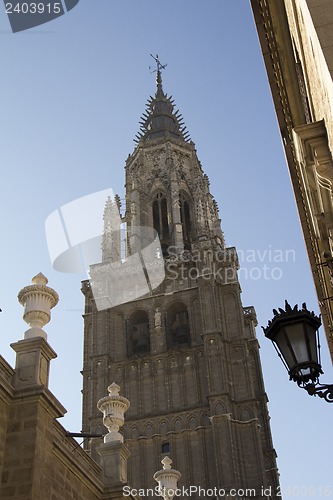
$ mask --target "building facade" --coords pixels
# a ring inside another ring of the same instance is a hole
[[[24,307],[24,318],[30,327],[25,333],[24,338],[11,345],[16,353],[15,369],[11,367],[1,355],[0,357],[0,500],[111,500],[124,500],[123,486],[130,488],[127,479],[127,466],[128,450],[122,442],[113,440],[104,427],[103,434],[108,436],[99,446],[100,457],[99,464],[90,457],[69,434],[59,422],[58,418],[64,416],[66,410],[49,389],[49,376],[50,362],[57,356],[48,342],[46,333],[42,328],[50,319],[50,309],[58,303],[58,294],[47,285],[47,279],[40,273],[33,278],[32,284],[22,289],[18,297],[20,302]],[[103,399],[109,401],[108,396]],[[131,495],[125,497],[132,499]]]
[[[333,4],[330,0],[251,0],[252,8],[282,138],[311,268],[318,297],[320,309],[330,351],[333,359],[333,203],[332,199],[333,165],[332,156],[333,142]]]
[[[198,159],[195,147],[172,100],[163,90],[160,68],[158,64],[156,94],[148,101],[137,139],[137,146],[126,162],[126,211],[122,221],[126,223],[126,258],[144,254],[147,243],[145,228],[154,228],[159,237],[160,246],[155,253],[155,262],[162,263],[165,279],[157,286],[152,286],[151,270],[143,266],[149,290],[140,297],[135,291],[137,284],[133,277],[133,300],[119,301],[112,307],[97,308],[91,282],[83,281],[82,290],[85,296],[83,387],[83,433],[98,433],[101,429],[101,416],[96,406],[110,380],[122,387],[122,394],[131,401],[124,429],[125,442],[131,454],[128,463],[129,482],[135,489],[155,487],[153,475],[165,455],[169,455],[182,475],[179,487],[223,488],[227,498],[246,498],[246,490],[252,489],[251,498],[278,498],[278,473],[270,429],[266,395],[261,370],[258,342],[255,335],[256,315],[253,307],[243,307],[240,297],[240,287],[237,276],[238,262],[235,248],[226,248],[220,224],[217,204],[210,192],[209,181]],[[119,270],[119,279],[114,285],[122,292],[121,236],[112,225],[118,203],[116,199],[107,201],[104,215],[103,262],[92,266],[94,274],[104,267]],[[97,462],[99,440],[92,437],[86,448]],[[238,497],[231,494],[239,489]]]

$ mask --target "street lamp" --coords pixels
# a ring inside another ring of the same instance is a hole
[[[277,312],[274,308],[273,311],[274,316],[266,328],[262,327],[266,338],[271,340],[278,354],[288,371],[290,379],[294,381],[301,387],[307,390],[310,395],[317,395],[329,402],[333,402],[333,385],[319,384],[319,376],[323,373],[320,360],[320,347],[319,343],[318,330],[321,324],[320,318],[306,308],[306,304],[304,302],[300,311],[296,304],[293,309],[285,300],[285,310],[279,308]]]

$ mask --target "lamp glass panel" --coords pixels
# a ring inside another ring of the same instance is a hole
[[[311,369],[309,368],[303,368],[298,371],[301,373],[301,374],[303,378],[309,377],[308,378],[311,376]]]
[[[318,363],[318,358],[317,339],[316,330],[310,325],[306,324],[307,334],[309,340],[310,352],[311,359],[315,362]]]
[[[283,328],[280,328],[274,337],[274,341],[276,344],[286,363],[290,371],[295,365],[295,361],[287,341],[287,338],[285,332]]]
[[[309,355],[310,355],[307,344],[306,339],[304,328],[304,323],[295,323],[285,326],[285,330],[297,361],[296,365],[297,364],[305,363],[309,361]]]

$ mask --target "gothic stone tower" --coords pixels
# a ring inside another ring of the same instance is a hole
[[[162,249],[166,276],[162,283],[143,297],[103,310],[97,310],[89,282],[82,282],[85,297],[83,391],[83,432],[97,432],[101,430],[101,415],[96,406],[98,399],[104,396],[106,388],[113,381],[120,385],[122,394],[130,400],[131,406],[127,413],[124,434],[125,442],[131,453],[128,463],[130,484],[136,488],[154,487],[153,473],[160,468],[160,461],[166,453],[174,460],[174,467],[183,473],[179,485],[186,487],[193,485],[209,488],[239,489],[254,488],[257,498],[268,498],[262,493],[262,487],[271,488],[271,498],[277,498],[278,477],[270,430],[266,395],[261,371],[258,342],[255,335],[256,315],[253,307],[243,307],[240,298],[240,287],[237,277],[238,264],[236,250],[225,247],[216,202],[210,193],[208,177],[203,173],[194,145],[184,127],[179,112],[175,112],[173,100],[163,92],[160,70],[157,73],[157,91],[148,102],[136,148],[126,161],[126,215],[129,254],[137,253],[141,244],[134,229],[143,226],[153,227],[158,232]],[[108,200],[104,217],[103,261],[113,262],[120,258],[119,239],[110,237],[111,214],[115,206]],[[93,438],[87,446],[94,458],[99,460],[95,448],[100,442]]]

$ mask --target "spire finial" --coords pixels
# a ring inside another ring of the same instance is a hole
[[[156,73],[156,80],[157,86],[155,96],[151,96],[146,104],[147,108],[141,118],[140,125],[140,130],[133,142],[139,143],[143,141],[151,140],[164,137],[167,137],[170,132],[174,138],[190,143],[190,138],[185,126],[180,112],[175,110],[174,100],[163,91],[162,84],[162,71],[166,68],[167,64],[162,64],[159,59],[159,55],[150,54],[156,64],[155,70],[150,67],[152,73]]]
[[[166,68],[167,64],[164,64],[164,65],[160,62],[159,57],[158,55],[154,56],[153,54],[150,54],[153,59],[155,60],[156,64],[156,69],[151,72],[154,73],[156,72],[156,80],[157,86],[162,85],[161,69],[162,70],[164,70]],[[148,68],[151,69],[151,67]]]
[[[159,59],[159,57],[158,55],[154,56],[153,54],[150,54],[153,59],[155,60],[156,64],[156,69],[151,72],[153,73],[155,72],[160,73],[160,71],[166,68],[167,64],[167,63],[163,65],[162,64]],[[150,65],[149,68],[150,69],[151,69]]]

